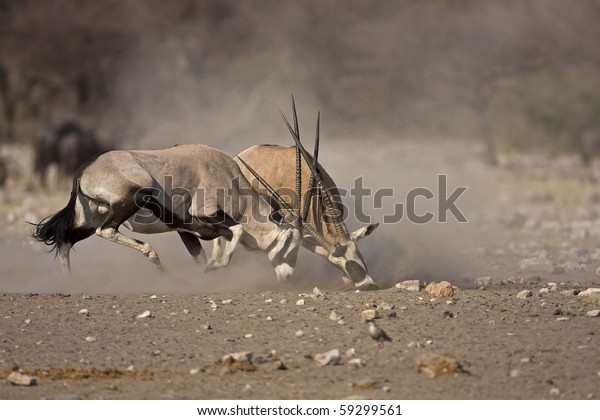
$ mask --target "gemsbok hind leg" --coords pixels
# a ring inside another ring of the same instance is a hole
[[[136,212],[138,209],[134,202],[130,203],[122,203],[111,204],[106,218],[102,225],[96,229],[96,234],[99,236],[119,244],[124,245],[137,250],[147,257],[149,261],[156,265],[158,268],[162,268],[160,260],[157,253],[148,243],[126,236],[118,231],[119,226]],[[118,215],[113,208],[119,208]]]

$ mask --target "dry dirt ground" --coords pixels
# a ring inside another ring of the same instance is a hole
[[[428,173],[444,173],[471,189],[464,203],[471,223],[464,225],[421,227],[400,223],[398,227],[383,226],[360,243],[366,262],[384,289],[370,292],[341,291],[338,273],[319,258],[302,251],[299,260],[298,283],[279,286],[263,255],[240,251],[226,270],[205,274],[193,262],[175,236],[157,235],[149,239],[167,265],[167,273],[159,274],[137,253],[94,237],[81,243],[72,255],[74,278],[64,278],[52,256],[27,238],[28,227],[22,220],[37,221],[66,204],[67,192],[48,193],[15,183],[3,193],[0,235],[0,399],[328,399],[600,399],[600,317],[588,316],[588,312],[600,309],[599,294],[577,292],[600,287],[596,270],[600,264],[600,208],[596,187],[581,178],[576,160],[554,161],[525,158],[504,163],[500,169],[488,170],[472,156],[469,166],[460,160],[465,154],[450,147],[433,170],[416,158],[440,147],[406,145],[384,153],[398,156],[398,171],[381,173],[374,162],[370,179],[392,180],[408,173],[426,183],[433,179]],[[456,286],[454,297],[433,297],[425,291],[409,291],[393,287],[397,282],[416,278],[424,282],[449,280]],[[380,307],[378,323],[394,341],[381,345],[373,341],[361,316],[362,310]],[[14,368],[38,378],[36,386],[15,386],[4,380]],[[342,358],[337,365],[318,366],[316,354],[338,349]],[[251,362],[222,363],[222,356],[236,352],[252,352]],[[343,164],[330,171],[338,181],[345,169]],[[516,295],[527,288],[532,295],[521,299]],[[400,186],[422,186],[404,179]],[[312,293],[316,285],[323,293]],[[147,310],[151,316],[139,318]]]

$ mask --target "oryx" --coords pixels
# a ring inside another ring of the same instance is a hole
[[[285,116],[283,118],[296,144],[290,147],[271,145],[257,145],[243,151],[235,159],[244,174],[256,189],[257,174],[276,191],[290,199],[291,207],[300,214],[303,225],[303,238],[302,245],[311,251],[324,257],[343,272],[343,281],[360,289],[376,288],[376,284],[370,276],[366,265],[356,243],[360,239],[370,234],[379,224],[372,224],[349,233],[344,221],[344,208],[336,185],[329,175],[317,161],[319,144],[319,116],[317,122],[314,156],[308,154],[301,143],[295,104],[292,98],[294,125],[293,131]],[[212,261],[220,261],[221,246],[218,238],[214,242]]]
[[[301,238],[300,231],[285,220],[281,211],[273,211],[277,206],[253,189],[231,157],[222,152],[207,146],[187,144],[162,150],[112,151],[100,155],[80,168],[74,179],[70,200],[63,210],[37,224],[33,236],[56,250],[65,271],[70,271],[69,252],[73,245],[95,233],[104,238],[140,251],[153,263],[160,267],[159,257],[149,244],[125,235],[118,230],[124,224],[132,230],[147,233],[177,231],[189,251],[197,261],[202,249],[198,239],[211,240],[221,236],[228,239],[223,258],[227,261],[241,239],[245,245],[266,251],[280,281],[286,280],[292,275]]]

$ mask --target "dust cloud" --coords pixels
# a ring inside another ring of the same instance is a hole
[[[482,112],[487,111],[489,88],[504,77],[530,70],[545,60],[536,52],[558,47],[554,59],[565,51],[585,55],[571,29],[583,16],[580,9],[557,2],[476,2],[464,1],[394,2],[390,1],[222,2],[193,2],[179,1],[148,8],[117,2],[114,16],[103,10],[102,15],[116,19],[109,25],[93,19],[98,10],[84,8],[64,27],[76,29],[77,16],[90,30],[90,51],[79,63],[81,73],[89,72],[91,83],[103,94],[97,103],[77,112],[92,122],[102,137],[124,149],[160,148],[183,143],[203,143],[234,155],[256,143],[292,144],[278,111],[289,113],[291,93],[297,98],[303,140],[311,149],[317,110],[322,112],[322,145],[320,161],[341,188],[350,189],[357,178],[374,191],[383,188],[393,189],[394,196],[384,198],[382,208],[374,208],[373,196],[364,199],[364,212],[381,226],[358,244],[372,276],[384,287],[403,279],[462,281],[466,278],[485,274],[471,253],[485,238],[477,226],[489,176],[481,158],[485,145],[482,128]],[[208,274],[194,264],[174,233],[143,237],[156,248],[168,272],[160,274],[136,252],[94,237],[77,244],[72,256],[74,280],[63,280],[57,263],[38,249],[12,261],[9,245],[3,244],[12,272],[3,282],[2,289],[30,291],[80,290],[127,293],[146,291],[222,291],[341,285],[339,271],[319,257],[302,250],[297,264],[297,285],[279,286],[264,254],[238,250],[229,268]],[[436,199],[417,201],[417,213],[437,212],[437,175],[447,174],[449,195],[457,186],[468,187],[457,203],[469,223],[458,223],[451,214],[447,223],[414,224],[405,217],[397,223],[385,224],[383,218],[395,212],[395,203],[403,203],[406,212],[406,196],[413,188],[430,188]],[[37,22],[43,17],[26,7],[10,24]],[[350,231],[363,225],[354,212],[354,197],[347,197]],[[50,56],[37,69],[52,75],[62,68]],[[560,35],[551,29],[551,16],[562,16],[566,23]],[[103,44],[97,34],[111,33],[112,44]],[[41,105],[39,112],[48,116],[54,111]]]

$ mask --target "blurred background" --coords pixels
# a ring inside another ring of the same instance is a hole
[[[73,144],[91,144],[87,152],[115,148],[158,148],[180,143],[205,143],[234,155],[256,143],[292,144],[278,111],[289,112],[291,94],[296,95],[303,138],[310,149],[317,110],[322,112],[320,161],[340,187],[349,190],[360,175],[366,188],[394,188],[394,197],[385,199],[379,209],[366,199],[362,209],[375,223],[392,214],[413,187],[437,190],[437,174],[448,174],[448,195],[458,186],[469,187],[457,204],[469,223],[412,224],[406,220],[381,227],[359,245],[371,272],[385,286],[401,279],[450,280],[471,286],[476,276],[514,277],[530,258],[538,258],[544,270],[584,276],[600,258],[600,199],[595,182],[593,157],[600,154],[600,0],[525,0],[200,0],[0,0],[0,186],[0,265],[12,267],[2,286],[4,290],[64,290],[74,285],[61,277],[58,263],[27,238],[31,228],[24,221],[36,222],[65,206],[71,182],[67,175],[57,188],[42,175],[54,166],[68,175]],[[79,244],[72,261],[85,290],[128,291],[175,287],[156,274],[143,257],[96,237]],[[259,287],[273,287],[275,279],[267,260],[240,251],[233,268],[203,276],[174,235],[154,235],[147,239],[172,267],[178,266],[185,290],[238,288],[238,277],[255,271]],[[315,279],[329,278],[336,285],[340,274],[321,258],[303,251],[296,273],[312,288]],[[351,231],[362,225],[353,218],[354,198],[347,197]],[[436,202],[419,201],[417,214],[435,210]],[[58,138],[73,138],[58,150],[52,146]],[[143,274],[138,282],[131,283],[139,269]]]
[[[29,142],[44,129],[66,119],[76,119],[113,145],[155,147],[185,142],[203,142],[236,152],[253,143],[279,140],[283,132],[277,109],[288,107],[290,92],[295,94],[305,115],[324,111],[329,136],[353,140],[458,139],[486,144],[486,160],[495,162],[497,153],[514,150],[534,150],[553,154],[577,151],[582,132],[600,126],[600,1],[594,0],[563,1],[559,0],[438,0],[414,1],[306,0],[300,1],[168,0],[114,0],[88,1],[0,0],[0,138],[2,142]]]

